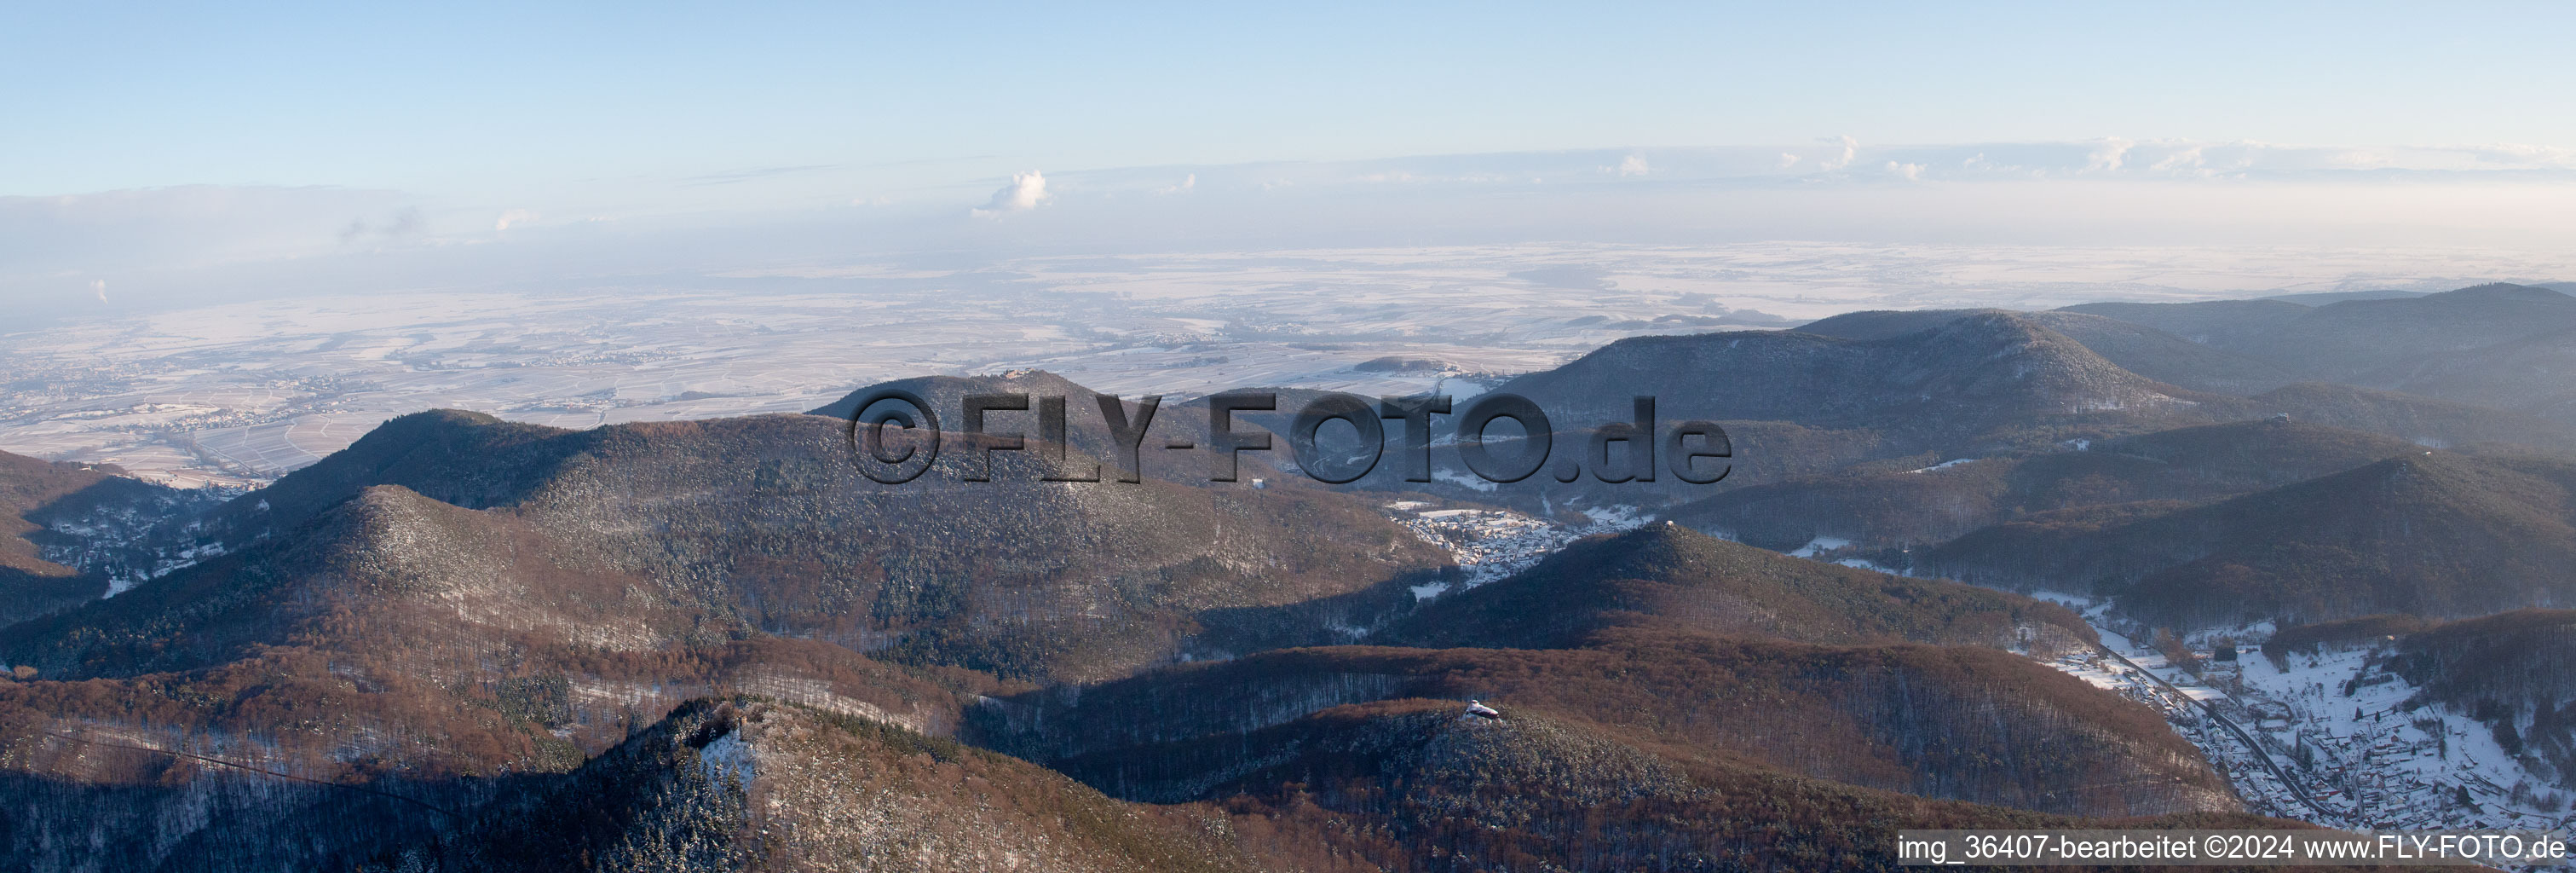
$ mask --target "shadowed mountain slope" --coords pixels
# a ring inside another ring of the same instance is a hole
[[[2365,386],[2531,414],[2565,424],[2576,423],[2576,392],[2567,376],[2576,357],[2576,298],[2555,287],[2494,283],[2435,294],[2369,295],[2303,300],[2313,308],[2279,300],[2160,304],[2091,303],[2057,311],[2102,316],[2170,333],[2205,347],[2209,354],[2264,361],[2297,378]],[[2146,361],[2122,356],[2107,338],[2086,337],[2087,344],[2139,372],[2194,387],[2216,387],[2180,371],[2161,373]]]
[[[1987,528],[1932,550],[1926,562],[1932,571],[1981,584],[2115,592],[2128,613],[2150,623],[2205,628],[2274,618],[2288,625],[2396,611],[2431,617],[2475,615],[2523,606],[2561,604],[2576,598],[2564,568],[2576,559],[2575,464],[2537,457],[2482,457],[2430,452],[2405,455],[2329,476],[2202,506],[2103,513],[2073,510]]]
[[[2536,334],[2464,352],[2390,363],[2359,378],[2366,383],[2386,385],[2409,393],[2446,398],[2487,407],[2517,410],[2559,423],[2576,424],[2576,329]]]
[[[1605,627],[1641,625],[1832,644],[1910,642],[2008,646],[2043,624],[2079,639],[2091,636],[2080,618],[2056,605],[1950,582],[1914,579],[1789,557],[1669,525],[1650,525],[1635,532],[1580,541],[1516,576],[1441,597],[1369,639],[1374,643],[1431,647],[1550,648],[1577,644]]]
[[[2380,368],[2491,346],[2530,336],[2576,328],[2576,298],[2555,290],[2496,283],[2413,298],[2345,301],[2322,306],[2261,335],[2242,340],[2238,352],[2279,362],[2312,378],[2353,382]]]
[[[2394,392],[2327,383],[2303,382],[2253,397],[2248,408],[2258,415],[2288,414],[2296,420],[2390,436],[2434,448],[2470,447],[2489,442],[2554,451],[2576,450],[2576,427],[2515,412]]]
[[[181,526],[214,502],[209,493],[182,491],[129,478],[114,466],[50,462],[0,451],[0,627],[71,607],[107,595],[111,578],[129,581],[146,577],[163,566],[163,556],[188,550],[196,538]]]
[[[1153,784],[1167,744],[1231,741],[1331,706],[1405,697],[1481,698],[1504,708],[1535,707],[1627,743],[1664,744],[1780,772],[1922,795],[2049,810],[2120,814],[2234,807],[2217,777],[2153,712],[2012,653],[1981,647],[1883,646],[1823,647],[1756,638],[1616,628],[1591,637],[1583,649],[1546,650],[1337,647],[1270,652],[1220,664],[1182,666],[1071,693],[1037,691],[976,713],[980,734],[1021,754],[1062,767],[1111,792],[1160,801],[1187,799],[1196,788]],[[1265,754],[1258,744],[1239,744],[1247,760]]]
[[[1455,701],[1401,700],[1331,709],[1245,738],[1176,746],[1150,765],[1154,775],[1199,784],[1215,779],[1216,806],[1230,813],[1237,834],[1276,833],[1312,869],[1355,858],[1378,870],[1895,870],[1894,831],[1899,828],[1969,827],[2020,828],[2103,826],[2110,823],[1955,802],[1931,801],[1781,774],[1707,757],[1670,745],[1632,744],[1562,715],[1521,706],[1504,722],[1462,721]],[[2286,823],[2233,813],[2190,813],[2123,822],[2144,827],[2277,827]],[[1277,752],[1247,758],[1244,745]]]
[[[2334,473],[2421,448],[2400,439],[2295,421],[2259,420],[2187,427],[2089,443],[2084,449],[1983,458],[1904,471],[1834,475],[1735,488],[1665,512],[1666,518],[1766,548],[1787,551],[1826,537],[1866,550],[1939,543],[1993,524],[2062,509],[2155,500],[2203,502]]]

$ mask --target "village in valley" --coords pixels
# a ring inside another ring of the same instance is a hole
[[[2388,639],[2305,652],[2266,651],[2261,644],[2236,640],[2261,637],[2268,628],[2184,639],[2122,624],[2105,605],[2071,595],[2042,594],[2081,611],[2101,631],[2102,647],[2036,654],[2055,668],[2158,709],[2228,777],[2252,811],[2356,830],[2461,829],[2553,830],[2576,822],[2567,796],[2532,767],[2548,765],[2508,750],[2488,725],[2444,706],[2416,703],[2416,688],[2385,668]]]

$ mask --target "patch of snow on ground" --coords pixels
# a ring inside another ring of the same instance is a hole
[[[1432,477],[1438,481],[1446,482],[1482,492],[1496,491],[1499,486],[1495,483],[1479,477],[1462,474],[1443,468],[1434,468],[1431,473]]]
[[[1636,507],[1624,505],[1586,508],[1580,512],[1592,521],[1592,525],[1584,530],[1585,534],[1621,531],[1634,529],[1654,520],[1655,516]]]
[[[1418,501],[1402,501],[1385,506],[1395,520],[1418,537],[1447,551],[1463,573],[1457,583],[1435,582],[1411,587],[1417,600],[1428,600],[1455,589],[1471,588],[1519,573],[1571,542],[1586,536],[1634,529],[1652,521],[1654,516],[1629,506],[1598,507],[1582,510],[1591,523],[1570,527],[1509,510],[1487,509],[1423,509],[1429,505]]]
[[[729,780],[747,789],[756,773],[752,748],[740,738],[737,730],[715,739],[699,750],[700,763],[709,779],[721,783]]]

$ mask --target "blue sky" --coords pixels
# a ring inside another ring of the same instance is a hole
[[[1671,245],[1780,239],[1987,245],[2497,246],[2563,252],[2576,236],[2576,66],[2563,59],[2576,4],[1889,4],[1073,6],[264,4],[172,6],[19,3],[0,28],[0,303],[58,309],[122,301],[482,284],[932,255],[954,264],[1031,254],[1561,241]]]
[[[1793,144],[1844,134],[1866,143],[2050,142],[2112,137],[2366,146],[2469,144],[2576,145],[2576,66],[2561,61],[2576,8],[2563,5],[2237,4],[1756,4],[1623,6],[1401,5],[932,6],[782,6],[363,4],[158,7],[120,4],[18,4],[0,38],[13,83],[0,99],[0,195],[49,195],[186,184],[343,186],[471,196],[600,180],[680,180],[780,167],[835,166],[893,188],[1035,169],[1057,170],[1594,148]]]

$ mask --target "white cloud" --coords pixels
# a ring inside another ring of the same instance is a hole
[[[0,196],[0,313],[93,312],[106,283],[117,284],[116,304],[137,309],[180,298],[204,299],[216,276],[261,265],[341,253],[340,237],[354,215],[395,215],[406,197],[398,192],[324,187],[196,186],[39,196]]]
[[[1961,168],[1976,173],[2007,173],[2022,170],[2018,165],[1999,164],[1988,159],[1985,152],[1979,150],[1976,154],[1961,160]]]
[[[1040,171],[1032,170],[1027,172],[1013,174],[1010,184],[996,191],[986,205],[970,211],[977,216],[988,216],[1010,211],[1025,211],[1034,209],[1050,198],[1046,180]]]
[[[1156,193],[1168,195],[1186,192],[1194,189],[1196,181],[1195,172],[1187,175],[1183,182],[1177,185],[1164,187],[1156,189]]]
[[[2172,172],[2199,175],[2207,175],[2211,172],[2205,168],[2204,147],[2195,145],[2172,152],[2150,166],[2151,171],[2162,172]]]
[[[1783,152],[1780,156],[1778,168],[1782,170],[1787,170],[1792,168],[1801,161],[1801,157],[1795,154],[1787,152]]]
[[[1884,166],[1887,172],[1910,181],[1919,181],[1925,166],[1919,163],[1901,163],[1890,161]]]
[[[1838,157],[1827,158],[1820,163],[1820,168],[1829,172],[1839,170],[1851,164],[1856,157],[1857,142],[1852,136],[1844,135],[1822,141],[1829,143],[1838,143],[1841,149]]]
[[[535,222],[539,217],[538,213],[527,209],[509,209],[496,218],[494,229],[497,232],[506,231],[514,225],[522,225]]]
[[[105,291],[107,284],[104,279],[95,279],[90,282],[90,290],[97,300],[102,303],[106,303],[107,299]]]
[[[1625,156],[1616,169],[1616,174],[1622,177],[1641,176],[1646,175],[1651,172],[1651,167],[1641,156],[1632,154]]]
[[[424,234],[427,228],[422,211],[417,206],[406,206],[394,211],[383,224],[373,224],[362,218],[354,218],[341,230],[340,243],[347,245],[371,239],[381,242],[399,242]]]
[[[2127,153],[2136,144],[2129,140],[2115,137],[2102,140],[2088,156],[2084,172],[2107,171],[2117,171],[2122,167]]]
[[[2481,163],[2501,163],[2560,168],[2576,167],[2576,151],[2569,148],[2515,143],[2499,143],[2487,145],[2457,146],[2451,148]]]

